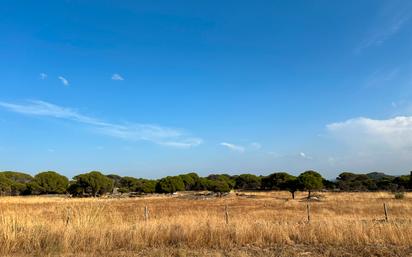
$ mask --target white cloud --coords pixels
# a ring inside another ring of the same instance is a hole
[[[223,143],[220,143],[220,145],[225,147],[233,151],[242,153],[245,152],[245,148],[242,146],[229,143],[225,142],[221,142]]]
[[[47,79],[48,75],[45,73],[40,73],[40,79],[43,80]]]
[[[69,120],[91,126],[98,132],[109,136],[131,141],[149,141],[161,145],[183,148],[187,148],[199,145],[203,142],[202,139],[198,138],[190,137],[180,130],[176,129],[147,124],[130,123],[126,124],[118,124],[106,122],[92,117],[87,116],[69,108],[62,107],[43,101],[31,101],[27,104],[19,104],[3,102],[0,102],[0,106],[14,112],[28,115],[52,117],[62,119]]]
[[[355,53],[359,53],[363,50],[370,47],[383,45],[382,44],[401,31],[403,27],[405,27],[410,20],[412,16],[412,5],[407,1],[388,1],[388,5],[383,5],[381,9],[376,18],[374,27],[370,29],[368,34],[362,42],[358,46],[355,50]]]
[[[399,116],[389,119],[377,120],[363,117],[351,119],[341,122],[334,123],[327,125],[327,130],[337,139],[344,142],[348,145],[362,149],[370,149],[372,152],[380,149],[403,150],[412,150],[412,116]]]
[[[122,76],[116,73],[117,74],[113,74],[111,78],[113,80],[119,81],[123,81],[124,79]]]
[[[311,160],[313,158],[309,156],[303,152],[301,152],[300,151],[299,156],[305,159]]]
[[[69,85],[69,81],[64,77],[63,76],[59,76],[58,79],[64,84],[62,85],[68,86]]]

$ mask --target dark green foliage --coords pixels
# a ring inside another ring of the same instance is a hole
[[[113,183],[114,187],[120,187],[120,181],[122,177],[118,175],[114,174],[110,174],[106,176],[111,179],[112,179],[114,184]]]
[[[11,194],[12,196],[28,194],[27,187],[27,183],[25,183],[13,182],[11,186]],[[29,183],[31,183],[30,181]]]
[[[30,195],[37,195],[42,194],[43,190],[43,189],[36,181],[32,181],[26,184],[26,189],[25,194]]]
[[[207,185],[208,183],[207,188],[209,191],[221,193],[230,192],[230,190],[231,190],[229,185],[226,181],[222,180],[208,180]]]
[[[393,182],[394,179],[392,178],[383,178],[381,179],[376,181],[376,186],[378,189],[379,190],[390,191],[394,191],[398,190],[398,185],[394,183]]]
[[[209,182],[212,181],[206,178],[199,178],[196,182],[194,186],[193,190],[201,191],[208,190]]]
[[[268,176],[262,178],[261,182],[262,184],[262,189],[269,190],[285,190],[289,191],[292,195],[293,200],[295,196],[295,192],[299,189],[300,184],[296,177],[289,174],[285,172],[279,172],[277,173],[273,173]]]
[[[74,196],[83,196],[85,193],[85,189],[75,180],[71,181],[70,180],[69,185],[67,191],[69,193]]]
[[[41,195],[42,194],[62,194],[66,193],[68,186],[69,182],[67,178],[53,171],[46,171],[48,172],[43,172],[36,175],[33,182],[37,183],[37,184],[40,188]]]
[[[289,180],[286,181],[285,185],[285,189],[289,191],[291,193],[292,197],[292,199],[295,199],[295,192],[302,188],[302,184],[300,182],[297,177],[292,176]]]
[[[401,192],[395,192],[394,195],[395,199],[404,199],[404,195],[405,196],[403,191],[399,191]]]
[[[285,172],[276,172],[278,173],[273,173],[267,176],[262,178],[261,182],[262,186],[262,189],[269,190],[286,190],[288,180],[296,179],[297,178]]]
[[[136,192],[144,193],[148,194],[151,193],[155,193],[156,189],[157,181],[155,180],[139,179],[135,189],[133,190]]]
[[[408,175],[401,175],[403,176],[395,177],[392,182],[398,186],[398,190],[404,190],[409,188],[409,186],[410,176]]]
[[[156,192],[161,193],[173,193],[179,191],[183,191],[185,190],[185,186],[183,181],[181,177],[179,176],[169,176],[159,180],[156,185]]]
[[[382,179],[390,180],[390,181],[394,179],[396,177],[380,172],[372,172],[365,175],[367,176],[367,177],[373,180],[384,180]]]
[[[88,173],[78,175],[73,178],[74,180],[69,187],[69,192],[74,195],[78,195],[81,194],[95,196],[104,194],[112,192],[114,183],[113,180],[107,177],[101,173],[97,171],[93,171]]]
[[[13,181],[8,178],[2,174],[0,174],[0,194],[3,195],[9,195],[11,194]]]
[[[372,191],[381,190],[390,191],[394,191],[407,188],[408,184],[409,176],[404,176],[396,177],[387,175],[383,173],[377,173],[377,172],[366,174],[356,174],[348,172],[342,172],[337,178],[337,185],[340,190],[347,191]]]
[[[235,187],[236,181],[237,176],[231,176],[227,174],[212,174],[205,178],[208,180],[214,180],[212,181],[219,180],[224,181],[229,185],[230,189],[234,189]]]
[[[29,175],[24,173],[8,171],[4,171],[6,172],[0,172],[0,194],[5,195],[16,195],[27,194],[27,184],[25,183],[31,182],[33,178]]]
[[[199,180],[199,176],[195,173],[187,173],[189,174],[185,174],[179,175],[182,179],[185,186],[185,190],[195,190],[195,186],[198,180]]]
[[[328,190],[336,190],[337,186],[338,185],[334,182],[326,179],[323,179],[322,183],[323,183],[324,188]]]
[[[155,191],[157,181],[153,180],[142,179],[138,179],[133,177],[122,177],[119,182],[119,192],[124,192],[122,193],[129,192],[150,193],[154,193]]]
[[[13,181],[14,182],[23,183],[27,183],[33,180],[33,178],[31,175],[24,173],[20,172],[8,171],[2,171],[4,172],[0,172],[0,174],[5,176],[7,178]]]
[[[0,195],[19,195],[60,194],[68,192],[75,196],[96,196],[112,192],[114,186],[122,193],[132,192],[145,193],[173,193],[177,191],[192,190],[207,190],[215,192],[228,192],[234,188],[242,190],[288,190],[293,196],[297,190],[306,190],[310,193],[320,189],[350,191],[373,191],[380,190],[391,191],[395,194],[412,189],[412,180],[410,175],[392,176],[376,172],[365,174],[358,174],[347,172],[341,173],[334,182],[322,178],[320,174],[314,171],[307,171],[301,174],[297,178],[285,172],[274,173],[264,177],[251,174],[234,175],[222,174],[212,174],[206,177],[200,177],[195,173],[184,174],[177,176],[166,177],[159,180],[152,180],[130,177],[123,177],[113,174],[105,176],[99,172],[92,172],[75,176],[73,181],[68,182],[67,178],[55,172],[50,171],[37,174],[33,179],[31,175],[19,172],[7,171],[0,173]]]
[[[251,174],[243,174],[236,177],[235,182],[235,187],[236,189],[251,190],[259,190],[261,187],[261,178],[255,175]]]
[[[308,191],[308,197],[310,197],[312,191],[318,190],[322,189],[323,185],[322,181],[324,181],[322,177],[318,172],[309,170],[311,171],[306,171],[300,174],[298,177],[299,184],[301,185],[304,190]]]
[[[366,175],[364,174],[356,174],[348,172],[342,172],[337,178],[337,183],[339,188],[344,191],[360,191],[375,190],[376,186],[376,183]]]
[[[127,177],[122,177],[119,181],[118,186],[119,188],[126,189],[130,192],[134,192],[136,187],[138,183],[138,179],[133,177],[131,177],[125,176]]]
[[[412,189],[412,171],[410,171],[410,175],[409,178],[410,176],[408,188],[411,189]]]

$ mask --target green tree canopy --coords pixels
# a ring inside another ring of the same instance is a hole
[[[229,185],[226,181],[222,180],[208,180],[207,184],[207,188],[209,191],[221,193],[230,192],[230,190],[231,190]]]
[[[140,179],[139,179],[134,190],[136,192],[149,194],[147,193],[155,193],[157,181],[156,180]]]
[[[322,181],[324,181],[322,177],[318,172],[310,170],[311,171],[306,171],[302,173],[298,176],[298,180],[301,185],[303,189],[308,191],[308,197],[310,197],[312,191],[322,189],[323,185]]]
[[[235,187],[236,181],[237,176],[233,176],[226,174],[212,174],[208,176],[205,179],[214,181],[219,180],[224,181],[229,185],[230,189],[236,188]]]
[[[30,183],[33,179],[34,178],[30,175],[25,173],[20,172],[8,171],[3,171],[5,172],[0,172],[0,176],[9,180],[10,186],[10,191],[6,193],[4,192],[3,194],[15,195],[26,194],[31,193],[27,191],[27,183]]]
[[[271,189],[276,190],[286,190],[286,183],[290,180],[296,178],[296,177],[289,174],[285,172],[276,172],[278,173],[273,173],[267,176],[262,178],[262,189],[271,190]]]
[[[253,190],[257,190],[261,188],[261,178],[255,175],[251,174],[242,174],[235,178],[236,183],[235,186],[236,189]]]
[[[120,181],[122,178],[121,176],[114,174],[110,174],[108,175],[107,176],[107,177],[113,180],[114,186],[115,187],[120,187]]]
[[[135,191],[137,186],[139,182],[139,180],[138,179],[133,177],[125,176],[126,177],[122,177],[119,181],[119,187],[123,190],[121,191],[128,192],[133,192]]]
[[[181,177],[179,176],[170,176],[160,179],[156,185],[156,192],[161,193],[173,193],[179,191],[183,191],[185,190],[185,186],[183,181]]]
[[[376,190],[377,188],[376,182],[365,174],[357,174],[349,172],[342,172],[337,178],[337,184],[340,189],[340,190],[347,191],[359,191]]]
[[[409,189],[412,189],[412,171],[410,171],[410,174],[409,179],[410,177],[409,182],[409,187],[408,185]]]
[[[42,172],[36,175],[33,182],[37,183],[39,186],[42,194],[61,194],[66,193],[68,186],[69,183],[68,179],[64,176],[57,173],[53,171],[48,171],[46,172]]]
[[[196,183],[199,179],[199,178],[198,174],[194,173],[187,173],[189,174],[185,174],[179,175],[182,179],[185,186],[185,190],[194,190]]]
[[[262,188],[268,190],[274,189],[275,190],[285,190],[289,191],[292,195],[293,200],[295,197],[295,193],[299,188],[299,183],[296,177],[285,172],[280,172],[276,173],[273,173],[268,176],[262,178]]]
[[[104,194],[110,192],[112,192],[114,183],[113,180],[107,177],[101,173],[97,171],[93,171],[88,173],[78,175],[73,178],[75,180],[71,184],[69,188],[69,192],[73,194],[89,194],[95,196]]]
[[[34,178],[30,175],[25,173],[12,171],[2,171],[4,172],[0,172],[0,174],[5,176],[7,178],[15,182],[22,183],[27,183],[33,180]]]
[[[3,195],[10,195],[12,191],[12,185],[14,182],[2,174],[0,174],[0,194]]]

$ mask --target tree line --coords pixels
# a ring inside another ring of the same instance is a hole
[[[366,174],[359,174],[348,172],[342,172],[333,182],[324,178],[318,172],[310,170],[295,176],[285,172],[276,172],[266,176],[259,176],[252,174],[231,175],[225,174],[211,174],[204,178],[195,173],[190,173],[173,176],[169,176],[156,180],[138,178],[127,176],[123,177],[115,174],[105,175],[98,171],[94,171],[74,176],[71,181],[66,177],[54,171],[41,172],[33,176],[22,172],[8,171],[0,172],[0,195],[30,195],[53,194],[69,194],[73,196],[99,196],[115,192],[122,193],[136,193],[140,194],[161,193],[173,193],[179,191],[209,191],[223,193],[233,190],[285,190],[290,192],[293,199],[296,191],[307,191],[310,197],[311,192],[319,190],[340,191],[386,191],[401,192],[412,189],[412,182],[411,175],[393,176],[375,172]]]

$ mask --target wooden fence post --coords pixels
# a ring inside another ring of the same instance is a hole
[[[385,202],[383,205],[384,209],[385,219],[386,222],[388,222],[388,217],[387,206]]]
[[[71,216],[71,210],[72,209],[68,208],[66,213],[66,217],[65,224],[67,227],[70,222]]]
[[[228,207],[229,206],[225,205],[225,220],[226,224],[229,224],[229,218]]]
[[[144,209],[144,220],[147,221],[148,221],[149,217],[149,214],[147,206],[145,206]]]
[[[310,205],[308,201],[307,206],[307,221],[309,224],[311,219],[310,214]]]

